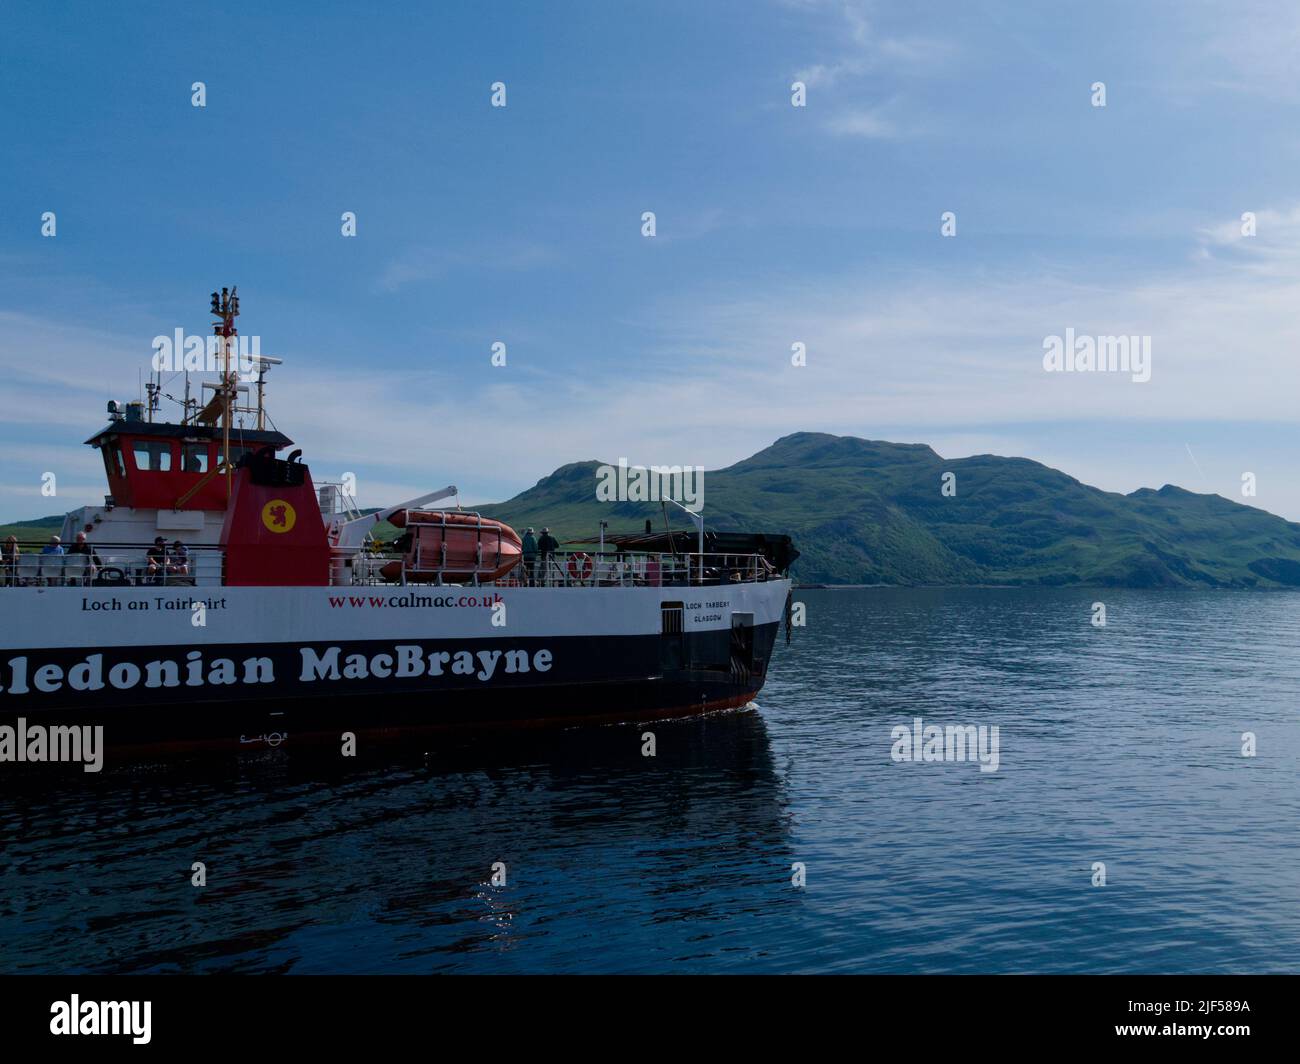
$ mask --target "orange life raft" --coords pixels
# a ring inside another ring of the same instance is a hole
[[[449,582],[473,580],[487,581],[501,578],[520,561],[522,554],[521,539],[515,530],[502,522],[484,518],[475,513],[452,511],[400,510],[388,517],[393,526],[406,530],[409,536],[402,561],[390,561],[379,570],[386,580],[399,580],[404,570],[407,582],[432,582],[440,579]]]

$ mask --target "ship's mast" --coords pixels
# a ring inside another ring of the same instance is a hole
[[[160,407],[161,385],[161,370],[158,370],[156,379],[151,372],[150,379],[145,386],[147,398],[146,405],[146,416],[149,423],[154,422],[154,414]]]
[[[231,371],[230,361],[232,339],[238,335],[234,320],[239,314],[239,303],[236,285],[211,294],[211,313],[219,320],[213,324],[214,334],[221,337],[223,368],[219,392],[221,407],[221,420],[223,435],[223,462],[226,468],[227,498],[232,494],[232,471],[229,459],[230,451],[229,443],[237,375]]]

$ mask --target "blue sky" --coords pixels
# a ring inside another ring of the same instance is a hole
[[[97,455],[80,444],[100,426],[106,398],[135,398],[155,334],[207,332],[207,292],[237,282],[246,332],[286,363],[272,372],[271,416],[303,448],[318,480],[356,473],[362,505],[382,505],[455,481],[471,502],[507,498],[565,462],[593,458],[720,467],[800,429],[931,444],[947,458],[986,452],[1030,456],[1111,491],[1172,483],[1249,502],[1299,521],[1300,267],[1300,11],[1287,3],[899,4],[810,0],[660,3],[229,4],[186,10],[175,4],[5,3],[0,74],[0,519],[27,518],[95,501],[103,490]],[[1043,338],[1064,332],[1151,335],[1153,378],[1043,372]],[[59,501],[40,497],[42,472],[58,473]],[[341,212],[357,212],[357,237],[340,236]],[[1257,474],[1258,497],[1241,500],[1245,471]],[[807,84],[807,107],[790,106],[793,81]],[[940,236],[942,212],[956,212],[957,236]],[[807,344],[808,365],[790,365],[791,343]],[[207,107],[191,106],[192,82],[206,83]],[[56,212],[57,236],[41,236],[42,212]],[[506,83],[507,107],[489,106],[495,81]],[[641,236],[642,212],[656,212],[657,235]],[[493,342],[507,344],[507,366],[490,365]],[[1095,81],[1106,83],[1106,107],[1091,106]],[[1240,233],[1245,211],[1256,213],[1256,235]]]

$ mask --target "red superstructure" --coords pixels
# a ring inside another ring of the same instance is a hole
[[[219,540],[225,550],[226,582],[230,585],[257,586],[323,586],[328,585],[331,551],[308,469],[296,461],[297,452],[286,462],[275,458],[270,447],[247,458],[233,476],[233,493]]]

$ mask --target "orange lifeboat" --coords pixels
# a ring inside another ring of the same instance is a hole
[[[405,530],[403,560],[388,562],[380,571],[386,580],[399,580],[404,570],[407,582],[453,582],[477,579],[484,582],[501,578],[520,562],[523,544],[516,530],[501,522],[484,518],[475,513],[453,511],[398,510],[388,518],[393,525]]]

